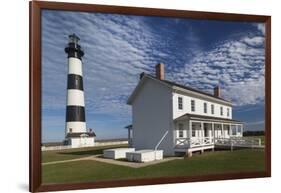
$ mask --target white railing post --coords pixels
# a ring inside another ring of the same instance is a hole
[[[204,143],[204,130],[203,126],[204,126],[202,121],[200,122],[201,126],[201,134],[200,138],[201,138],[199,143],[201,144],[199,145],[203,145]]]

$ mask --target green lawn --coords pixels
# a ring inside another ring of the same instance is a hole
[[[100,147],[96,147],[80,148],[64,150],[52,151],[42,151],[42,163],[56,161],[66,160],[79,158],[83,157],[90,156],[97,154],[102,154],[102,150],[105,149],[120,147],[127,147],[126,143],[125,145],[104,146]]]
[[[104,180],[146,178],[170,176],[192,176],[209,174],[230,173],[252,171],[264,171],[264,150],[246,149],[240,149],[242,150],[228,151],[205,152],[203,155],[196,155],[191,158],[167,162],[141,168],[132,168],[93,161],[82,161],[63,163],[43,166],[42,177],[44,184],[53,183],[63,183],[84,182]]]

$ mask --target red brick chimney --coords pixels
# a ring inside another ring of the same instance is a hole
[[[164,64],[160,63],[155,66],[156,74],[156,78],[160,80],[164,80]]]
[[[220,99],[220,88],[221,87],[218,86],[214,87],[214,95],[215,97],[219,97]]]
[[[141,80],[145,74],[143,71],[139,76],[140,81]]]

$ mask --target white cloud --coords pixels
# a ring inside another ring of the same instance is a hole
[[[182,39],[176,44],[183,44],[186,49],[178,50],[174,41],[177,36],[173,30],[169,30],[164,26],[160,26],[163,32],[168,33],[169,36],[157,33],[147,26],[142,17],[129,18],[121,15],[110,15],[74,12],[51,12],[43,12],[43,37],[43,109],[65,109],[67,62],[64,50],[67,40],[67,35],[76,32],[81,38],[81,44],[86,52],[83,59],[84,75],[84,82],[87,112],[93,112],[103,114],[111,113],[126,118],[130,113],[130,107],[125,103],[127,98],[137,84],[139,73],[143,71],[149,73],[153,72],[156,63],[168,58],[174,63],[166,64],[167,77],[174,81],[186,84],[212,92],[212,88],[219,83],[222,87],[224,97],[233,100],[236,105],[253,104],[263,100],[264,90],[264,53],[263,44],[264,38],[261,34],[255,35],[247,35],[236,40],[226,41],[209,51],[201,51],[197,44],[198,38],[194,35],[192,30],[188,30],[185,38],[187,42]],[[262,32],[264,25],[258,23],[257,28]],[[183,61],[187,61],[181,68]],[[175,45],[175,50],[170,49]]]
[[[210,51],[198,53],[190,62],[186,63],[182,69],[178,69],[176,73],[171,73],[167,76],[172,80],[196,87],[197,88],[213,93],[213,86],[220,85],[222,89],[222,94],[224,98],[233,101],[234,105],[240,106],[259,103],[264,100],[264,49],[263,45],[264,37],[258,36],[244,36],[234,40],[230,40],[222,43]]]
[[[264,35],[265,35],[265,24],[263,23],[258,23],[260,24],[256,24],[257,29]]]
[[[76,33],[81,37],[81,45],[85,51],[85,55],[83,58],[83,66],[85,95],[87,112],[92,113],[109,114],[114,114],[119,117],[130,117],[130,107],[126,104],[126,100],[138,82],[139,73],[144,72],[150,73],[154,71],[154,65],[159,61],[158,59],[167,57],[172,58],[178,58],[174,53],[170,53],[170,49],[164,49],[172,46],[174,39],[155,32],[147,24],[144,17],[131,17],[119,15],[83,13],[81,12],[64,12],[44,11],[42,20],[43,24],[43,72],[43,109],[65,109],[67,66],[66,55],[63,50],[67,42],[67,34]],[[191,33],[187,32],[187,41],[195,43],[196,39]],[[176,36],[173,30],[169,30],[163,26],[158,26],[162,28],[162,32],[171,33],[172,37]],[[193,46],[188,46],[189,54],[192,54]]]
[[[250,45],[251,46],[262,46],[262,45],[264,42],[264,37],[257,36],[256,37],[252,37],[252,38],[248,37],[247,36],[244,40],[244,42]]]

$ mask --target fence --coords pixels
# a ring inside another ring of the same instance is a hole
[[[128,141],[127,140],[124,140],[120,141],[99,141],[95,142],[94,146],[90,146],[93,147],[99,147],[104,146],[117,145],[128,144]],[[71,145],[65,145],[55,146],[51,146],[47,147],[43,145],[42,147],[41,145],[41,150],[44,151],[61,150],[70,149],[72,148]],[[88,146],[82,146],[85,147],[90,147]]]

